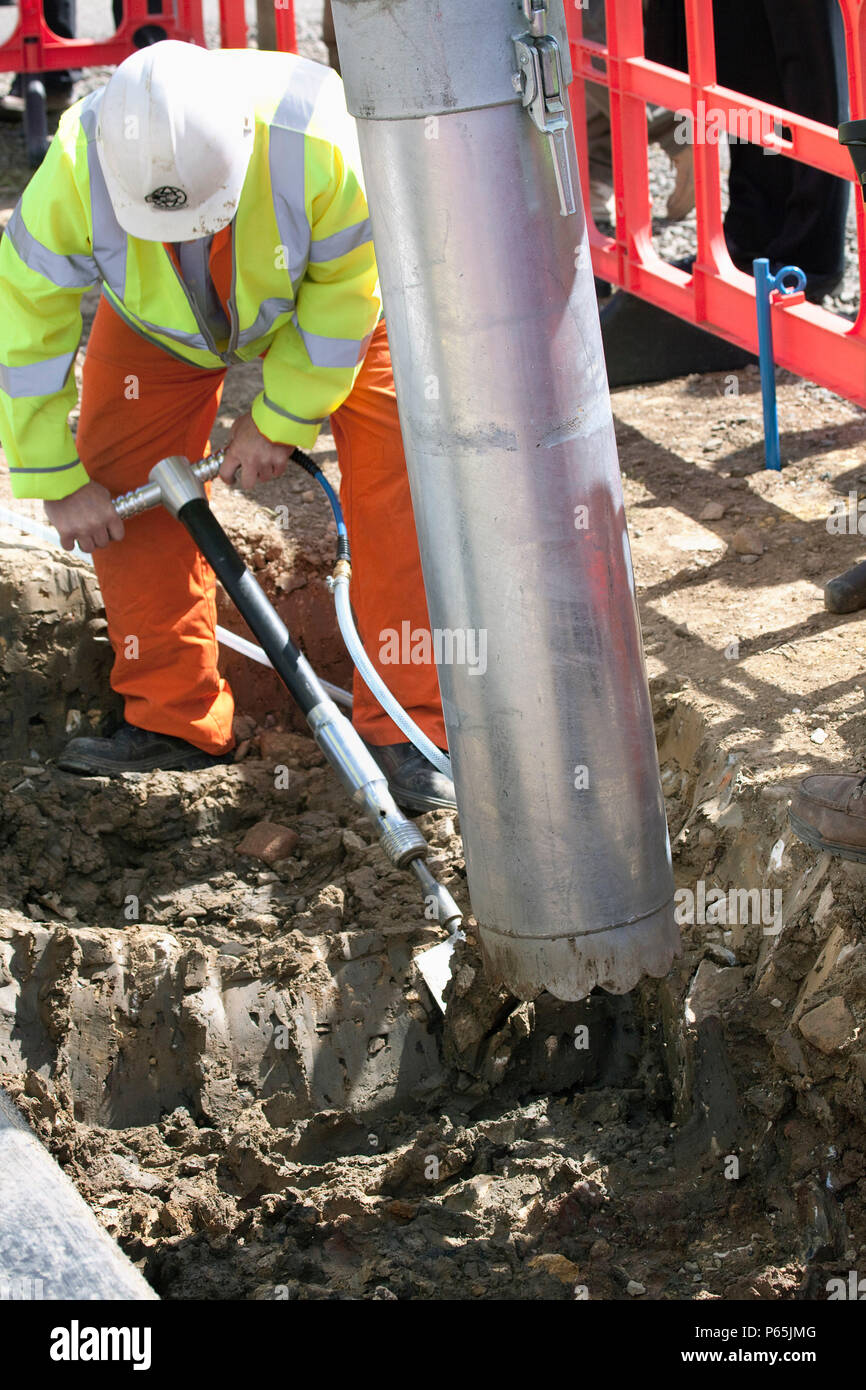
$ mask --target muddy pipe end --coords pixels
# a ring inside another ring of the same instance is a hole
[[[597,986],[617,995],[631,991],[643,976],[659,978],[667,974],[680,950],[680,935],[674,916],[674,906],[672,898],[667,904],[638,921],[593,932],[553,938],[506,935],[483,925],[479,929],[480,944],[486,972],[491,980],[503,985],[520,999],[531,1000],[545,990],[558,999],[574,1002],[585,997]]]
[[[840,614],[858,611],[866,607],[866,562],[862,562],[828,582],[824,588],[824,606],[827,611]]]

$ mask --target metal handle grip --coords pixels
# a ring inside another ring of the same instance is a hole
[[[158,505],[161,501],[161,491],[158,484],[150,482],[114,499],[114,507],[119,517],[124,520]],[[225,458],[226,449],[223,448],[191,465],[192,473],[203,483],[211,480],[216,477]]]

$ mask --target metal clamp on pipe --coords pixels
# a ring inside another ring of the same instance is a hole
[[[522,102],[538,130],[550,138],[561,216],[569,216],[577,210],[569,154],[569,120],[567,86],[559,44],[553,36],[546,33],[548,0],[524,0],[524,11],[531,24],[530,32],[514,40],[519,69],[516,82],[518,89],[522,86]]]

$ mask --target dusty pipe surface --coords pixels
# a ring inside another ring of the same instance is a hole
[[[571,130],[563,119],[570,77],[562,0],[437,0],[334,0],[334,14],[349,108],[357,119],[434,640],[466,855],[468,882],[488,972],[522,998],[545,988],[561,999],[581,999],[597,984],[613,992],[627,992],[643,974],[664,975],[678,949],[671,862],[605,366]]]
[[[0,1088],[0,1298],[27,1300],[155,1300],[157,1295],[106,1232],[102,1230],[86,1202],[52,1158],[4,1092]]]

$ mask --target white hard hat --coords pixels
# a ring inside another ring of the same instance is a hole
[[[229,224],[235,214],[254,143],[253,99],[236,85],[225,86],[225,67],[215,68],[210,51],[192,44],[167,39],[135,52],[118,67],[102,94],[97,123],[96,145],[111,204],[120,226],[131,235],[148,240],[168,242],[192,240],[212,234]]]

